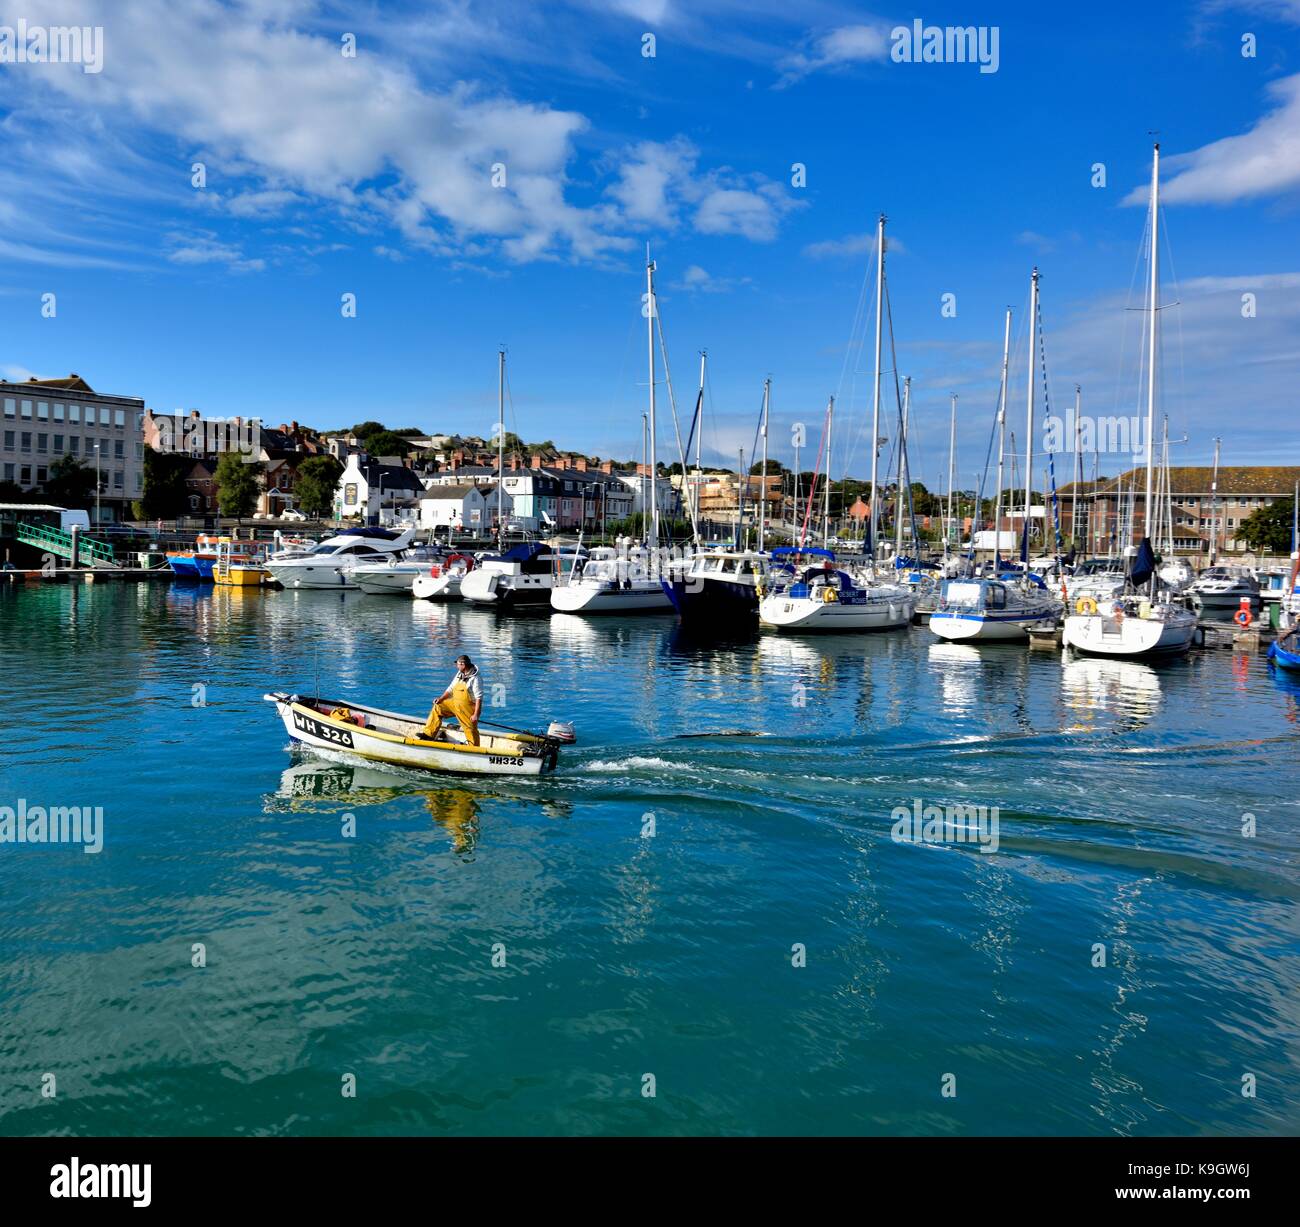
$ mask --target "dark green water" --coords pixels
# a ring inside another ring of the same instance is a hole
[[[2,1133],[671,1133],[1146,1134],[1294,1132],[1300,1126],[1297,739],[1300,685],[1272,675],[1262,659],[1209,650],[1157,668],[1000,646],[940,645],[928,632],[806,641],[760,636],[712,647],[683,641],[671,620],[501,619],[487,611],[357,595],[227,591],[146,585],[0,588],[0,804],[102,806],[105,849],[0,844],[0,1125]],[[542,782],[431,779],[292,752],[265,689],[313,689],[318,657],[321,691],[422,712],[466,650],[505,691],[509,723],[573,719],[581,739]],[[998,806],[999,850],[895,843],[890,811],[916,803]]]

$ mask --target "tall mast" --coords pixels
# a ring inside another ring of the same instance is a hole
[[[895,546],[895,568],[902,554],[904,489],[904,475],[908,418],[910,402],[910,376],[904,378],[904,394],[900,422],[900,433],[897,464],[896,519]]]
[[[683,480],[689,482],[691,512],[694,546],[698,548],[700,541],[699,516],[700,460],[700,449],[703,430],[703,414],[706,374],[707,352],[701,349],[698,401],[698,419],[695,425],[696,435],[696,457],[694,474],[688,477],[684,469],[689,463],[689,457],[684,457],[684,467]]]
[[[503,552],[504,534],[503,501],[504,455],[504,390],[505,350],[503,346],[499,351],[498,408],[498,417],[497,428],[499,445],[498,450],[498,524],[497,542],[498,553]]]
[[[1215,566],[1217,559],[1217,551],[1219,516],[1219,503],[1217,491],[1217,480],[1219,465],[1221,439],[1217,437],[1214,440],[1215,446],[1211,490],[1212,498],[1210,556],[1209,562],[1211,566]]]
[[[766,475],[768,456],[768,420],[770,400],[770,390],[771,380],[769,376],[764,383],[763,417],[761,426],[762,440],[762,467],[760,479],[760,506],[758,536],[758,552],[762,552],[764,548],[764,531],[767,507],[767,486]]]
[[[1032,447],[1034,423],[1037,345],[1038,295],[1039,271],[1035,266],[1031,275],[1031,294],[1029,312],[1029,342],[1028,371],[1025,482],[1024,561],[1028,564],[1030,548],[1030,518],[1032,495]]]
[[[951,394],[950,448],[950,453],[948,473],[948,523],[945,529],[944,548],[944,556],[948,555],[954,519],[954,475],[955,453],[955,435],[957,404],[957,394]]]
[[[1008,308],[1005,317],[1004,341],[998,414],[998,454],[994,525],[994,559],[995,571],[1000,553],[1000,524],[1002,516],[1004,471],[1005,431],[1006,407],[1008,384],[1010,334],[1012,309]]]
[[[736,550],[745,550],[744,527],[744,510],[746,477],[744,462],[744,449],[740,448],[738,452],[737,511],[736,536]]]
[[[648,506],[647,492],[648,454],[648,442],[649,436],[647,415],[644,411],[641,416],[643,420],[643,451],[641,469],[638,482],[641,504],[641,535],[643,542],[649,538],[646,531]]]
[[[654,290],[654,279],[655,265],[649,254],[649,248],[647,244],[647,302],[649,389],[649,413],[648,420],[649,442],[649,490],[651,505],[651,522],[652,526],[651,549],[657,551],[659,540],[659,512],[657,496],[655,352],[655,325],[657,307]]]
[[[833,419],[833,397],[828,408],[826,434],[826,478],[824,486],[823,527],[823,548],[829,548],[830,497],[831,491],[831,446]]]
[[[1074,497],[1072,501],[1071,534],[1073,548],[1078,549],[1079,529],[1079,508],[1084,469],[1081,448],[1081,423],[1080,419],[1081,405],[1081,385],[1075,384],[1074,427],[1075,476]],[[1083,553],[1087,554],[1087,544],[1085,540]]]
[[[877,555],[877,538],[876,534],[878,499],[877,488],[879,437],[879,419],[881,384],[883,289],[884,266],[885,216],[882,212],[878,220],[877,245],[877,282],[874,348],[874,372],[871,447],[870,506],[870,538],[872,546],[871,558],[874,565]]]
[[[1147,457],[1144,514],[1144,536],[1151,539],[1152,501],[1154,451],[1153,447],[1156,386],[1158,292],[1158,270],[1159,162],[1159,144],[1155,143],[1153,153],[1151,200],[1150,304],[1150,317],[1148,363],[1147,426]],[[1154,574],[1151,583],[1154,589]]]

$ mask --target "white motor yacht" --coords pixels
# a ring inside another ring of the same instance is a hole
[[[283,552],[268,559],[265,565],[275,580],[287,588],[310,589],[357,588],[351,573],[358,562],[378,561],[403,550],[409,545],[414,534],[414,528],[400,533],[384,529],[364,527],[348,530],[300,552]]]

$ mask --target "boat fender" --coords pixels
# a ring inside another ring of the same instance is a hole
[[[1193,635],[1193,643],[1199,648],[1204,646],[1205,640],[1205,633],[1203,628],[1198,625],[1194,630]]]
[[[1098,607],[1096,600],[1087,596],[1083,596],[1076,601],[1075,608],[1077,613],[1081,615],[1089,616],[1097,613]]]
[[[553,721],[548,725],[547,736],[557,741],[568,743],[576,742],[576,736],[572,722],[565,721]]]
[[[838,602],[838,594],[835,589],[828,587],[823,590],[823,602],[827,604]]]

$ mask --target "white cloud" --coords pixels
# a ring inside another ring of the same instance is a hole
[[[1174,204],[1228,204],[1247,199],[1293,192],[1300,188],[1300,73],[1272,83],[1267,90],[1277,105],[1246,133],[1219,140],[1189,153],[1164,158],[1162,168],[1171,174],[1161,186],[1162,202]],[[1134,189],[1125,200],[1126,204],[1145,204],[1149,198],[1149,184]]]
[[[876,241],[875,230],[812,243],[803,248],[803,256],[816,260],[848,260],[857,258],[875,251]],[[887,233],[885,243],[887,253],[893,255],[906,254],[906,249],[901,240]]]
[[[853,64],[885,61],[889,55],[889,27],[883,22],[872,23],[841,26],[810,38],[802,49],[785,57],[779,65],[783,73],[777,86],[788,85],[818,70],[843,68]]]
[[[739,235],[755,241],[768,241],[775,238],[782,218],[800,205],[778,183],[760,174],[741,175],[726,167],[704,172],[698,169],[699,151],[692,143],[680,137],[670,142],[641,141],[618,169],[618,181],[607,190],[630,220],[672,230],[687,220],[698,232],[713,235]]]
[[[672,287],[692,293],[727,293],[745,285],[751,284],[751,279],[747,277],[720,277],[712,275],[699,265],[693,264],[686,268],[680,280]]]
[[[266,266],[265,261],[259,258],[247,259],[241,249],[235,245],[221,242],[213,234],[187,235],[178,233],[167,236],[170,247],[166,258],[174,264],[189,265],[221,264],[233,272],[252,272],[263,271]]]

